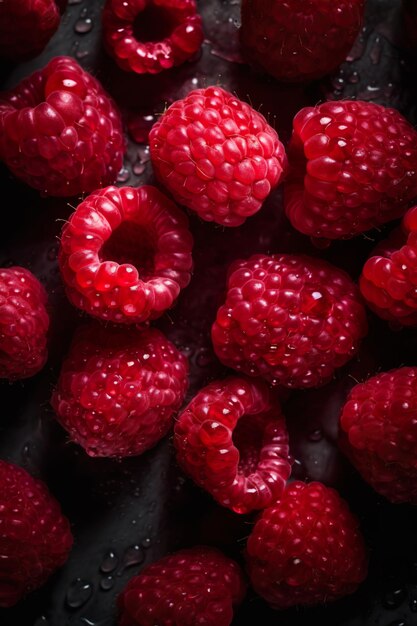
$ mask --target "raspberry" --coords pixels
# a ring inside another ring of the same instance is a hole
[[[114,182],[122,165],[124,145],[121,120],[115,105],[96,79],[82,69],[74,59],[67,57],[56,57],[43,68],[22,81],[14,90],[3,94],[0,100],[0,156],[15,176],[46,195],[59,196],[69,196],[86,193],[102,185]]]
[[[345,59],[360,29],[363,16],[364,0],[340,0],[333,2],[326,0],[295,0],[278,1],[263,0],[242,0],[242,17],[241,40],[248,59],[281,81],[296,82],[310,81],[322,77],[336,69]]]
[[[357,385],[352,389],[344,406],[340,417],[341,435],[341,447],[361,475],[374,489],[392,502],[410,502],[417,505],[417,478],[416,457],[417,433],[416,429],[417,397],[417,367],[403,367],[376,375],[365,382]]]
[[[188,384],[188,367],[186,359],[162,333],[155,329],[146,329],[141,332],[133,328],[103,328],[94,322],[76,331],[69,354],[63,364],[59,380],[51,401],[60,423],[69,432],[71,439],[83,446],[90,456],[122,457],[140,454],[155,445],[170,429],[173,415],[182,404]]]
[[[146,73],[154,74],[181,64],[198,51],[203,41],[202,21],[197,11],[195,0],[107,0],[102,16],[103,24],[103,35],[107,50],[122,69],[140,74]]]
[[[379,244],[364,266],[360,280],[360,289],[370,308],[382,318],[391,321],[396,321],[405,326],[417,325],[417,206],[407,212],[403,219],[402,230],[395,230],[388,240]]]
[[[0,56],[6,57],[13,60],[20,60],[33,57],[42,51],[60,24],[61,15],[66,5],[66,0],[1,0],[0,5]]]
[[[280,497],[291,471],[289,456],[288,436],[279,404],[262,382],[251,381],[240,378],[229,378],[223,381],[213,382],[199,392],[180,416],[175,426],[175,444],[179,463],[198,485],[206,489],[221,504],[239,513],[247,513],[267,506]]]
[[[279,502],[265,510],[255,525],[247,542],[247,560],[249,576],[256,592],[275,608],[283,609],[296,605],[312,605],[332,601],[354,592],[367,575],[367,554],[357,519],[350,511],[347,504],[336,491],[318,482],[307,484],[296,481],[287,486]]]
[[[373,103],[357,101],[339,101],[302,109],[294,119],[293,134],[288,151],[291,169],[284,199],[287,214],[293,226],[305,234],[329,239],[348,238],[401,216],[409,203],[417,194],[417,133],[399,112]]]
[[[282,254],[272,256],[256,255],[247,260],[234,263],[230,269],[226,302],[219,309],[212,330],[213,345],[218,358],[226,365],[252,376],[262,376],[274,385],[279,384],[289,387],[313,387],[325,384],[330,380],[335,369],[345,364],[356,353],[360,339],[367,333],[366,315],[357,288],[345,272],[321,260],[304,256]]]
[[[148,566],[142,573],[131,579],[126,588],[118,599],[121,616],[119,622],[119,626],[195,626],[229,626],[233,618],[233,609],[241,603],[246,591],[246,585],[239,566],[216,549],[202,546],[180,551]]]
[[[15,380],[32,376],[42,369],[47,359],[47,333],[49,325],[49,317],[46,309],[47,295],[42,285],[32,273],[26,269],[18,266],[0,270],[0,378]]]
[[[192,91],[183,99],[173,103],[151,130],[149,137],[152,162],[156,173],[178,202],[195,211],[204,220],[216,222],[225,226],[237,226],[259,210],[272,189],[279,183],[286,167],[285,152],[276,132],[270,127],[263,116],[231,94],[216,86]]]
[[[70,301],[76,306],[97,317],[115,322],[133,324],[156,318],[172,305],[179,293],[190,281],[192,264],[192,237],[189,231],[187,218],[177,207],[154,187],[143,186],[139,188],[126,187],[122,188],[110,187],[97,191],[86,198],[77,208],[63,228],[59,258],[59,263]]]
[[[14,605],[27,593],[43,585],[50,575],[66,561],[73,542],[68,520],[62,515],[59,504],[49,492],[45,484],[29,475],[25,470],[13,464],[0,460],[0,594],[0,607],[9,607]]]

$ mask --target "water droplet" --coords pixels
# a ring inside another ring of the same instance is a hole
[[[100,571],[104,573],[108,573],[113,572],[116,568],[118,564],[119,560],[117,556],[113,551],[108,551],[103,558],[102,562],[100,566]]]
[[[89,600],[92,595],[93,591],[92,585],[88,582],[77,577],[71,584],[67,592],[66,599],[67,604],[70,608],[75,609],[79,608],[85,604]]]
[[[375,65],[379,63],[381,57],[382,49],[381,44],[381,40],[379,36],[378,35],[375,39],[374,44],[371,50],[370,55],[370,59],[372,64]]]
[[[148,537],[141,541],[141,543],[142,547],[146,549],[150,547],[151,545],[151,539],[152,538]]]
[[[411,598],[409,604],[410,610],[413,612],[417,612],[417,598]]]
[[[404,601],[406,597],[406,590],[402,588],[397,588],[386,593],[383,600],[383,605],[388,609],[392,610],[398,608]]]
[[[75,23],[74,28],[75,32],[79,34],[84,34],[88,33],[92,30],[93,26],[93,22],[92,22],[91,18],[81,18]]]
[[[107,576],[100,581],[100,586],[102,590],[107,591],[113,588],[114,584],[114,580],[112,576]]]
[[[405,620],[399,619],[400,620],[395,620],[391,622],[388,626],[407,626],[407,622]]]
[[[122,183],[127,182],[130,177],[130,173],[128,169],[125,167],[123,167],[120,171],[117,177],[117,182],[118,182]]]
[[[322,440],[323,436],[322,430],[319,428],[318,428],[314,430],[308,435],[308,438],[310,441],[317,442]]]
[[[133,165],[132,170],[134,174],[139,176],[140,175],[145,171],[145,164],[137,162]]]
[[[150,159],[150,153],[149,146],[140,146],[137,151],[138,158],[140,163],[145,163],[149,161]]]
[[[87,16],[87,7],[85,7],[81,10],[80,15],[81,16],[79,17],[84,18]]]
[[[348,79],[349,83],[353,84],[357,84],[358,83],[360,79],[359,74],[357,71],[354,71],[349,77]]]
[[[143,550],[140,545],[133,545],[135,546],[128,547],[125,552],[122,559],[122,567],[118,572],[118,576],[121,576],[125,569],[132,566],[140,564],[144,561],[145,557]]]

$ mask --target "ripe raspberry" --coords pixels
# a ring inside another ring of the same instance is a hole
[[[335,70],[345,59],[360,29],[363,16],[364,0],[340,0],[333,2],[326,0],[295,0],[278,1],[263,0],[242,0],[242,17],[241,40],[248,59],[281,81],[296,82],[304,82],[319,78]]]
[[[156,318],[172,305],[179,293],[190,281],[192,264],[192,237],[189,231],[187,218],[177,207],[154,187],[143,186],[139,188],[124,187],[120,188],[110,187],[97,191],[86,198],[77,208],[63,228],[59,258],[59,263],[70,301],[76,306],[99,318],[120,323],[137,323]]]
[[[155,445],[170,429],[174,412],[178,410],[183,401],[188,383],[187,379],[188,367],[186,359],[162,333],[155,329],[146,329],[141,332],[133,328],[104,328],[94,322],[76,331],[69,354],[63,364],[57,387],[53,394],[51,403],[62,426],[69,432],[71,439],[83,446],[90,456],[122,457],[140,454]]]
[[[66,5],[66,0],[1,0],[0,5],[0,56],[15,60],[20,60],[33,57],[42,51],[60,24],[61,15]]]
[[[399,112],[373,103],[357,101],[341,101],[337,102],[326,102],[316,107],[302,109],[294,119],[293,134],[288,151],[291,169],[284,199],[288,217],[295,228],[306,234],[330,239],[349,238],[402,215],[410,202],[417,194],[417,133]]]
[[[47,333],[49,325],[49,317],[46,309],[47,295],[42,285],[32,273],[26,269],[18,266],[0,269],[0,378],[6,378],[10,380],[22,379],[32,376],[42,369],[47,359]]]
[[[25,470],[13,464],[0,460],[0,594],[0,607],[9,607],[14,605],[27,593],[43,585],[50,575],[66,561],[73,542],[68,520],[62,515],[59,504],[49,492],[45,484],[29,475]]]
[[[341,431],[341,444],[342,448],[364,479],[379,493],[383,495],[392,502],[410,502],[417,505],[417,477],[416,456],[417,434],[416,428],[417,398],[417,367],[403,367],[374,376],[365,382],[357,385],[352,389],[343,408],[340,421]]]
[[[198,13],[195,0],[107,0],[102,16],[104,41],[109,54],[114,57],[120,67],[127,71],[133,71],[139,74],[147,73],[154,74],[181,64],[198,51],[203,41],[202,21]]]
[[[318,482],[307,484],[297,481],[288,485],[278,503],[264,511],[256,523],[247,543],[247,557],[248,571],[254,590],[276,609],[283,609],[296,605],[312,605],[332,601],[354,592],[367,575],[367,554],[357,519],[350,511],[347,504],[336,491]]]
[[[378,245],[364,266],[360,280],[360,288],[363,295],[371,309],[384,319],[398,322],[405,326],[417,325],[417,206],[408,211],[404,217],[401,230],[395,230],[387,240]]]
[[[219,309],[212,330],[213,345],[218,358],[226,365],[252,376],[263,376],[271,383],[298,388],[321,386],[330,380],[336,368],[345,364],[356,353],[360,339],[367,333],[366,315],[356,286],[343,271],[321,260],[304,256],[282,254],[272,256],[256,255],[247,260],[234,263],[230,269],[226,302]]]
[[[280,182],[286,167],[285,152],[276,132],[268,124],[263,116],[231,94],[216,86],[192,91],[187,97],[172,104],[151,130],[149,137],[151,158],[156,173],[178,202],[197,212],[201,218],[227,226],[237,226],[259,210],[272,189]]]
[[[131,579],[126,588],[118,598],[119,607],[121,614],[119,626],[196,626],[229,626],[233,618],[233,609],[241,603],[246,591],[246,585],[241,570],[235,562],[213,548],[201,546],[180,551],[172,555],[167,556],[149,566],[137,576]]]
[[[15,176],[46,195],[59,196],[68,196],[87,193],[102,185],[114,182],[121,167],[124,147],[121,119],[115,105],[96,79],[82,69],[74,59],[67,57],[56,57],[43,68],[22,81],[14,90],[3,94],[0,100],[0,156]]]
[[[180,416],[175,426],[175,444],[179,463],[198,485],[204,488],[221,504],[239,513],[246,513],[268,506],[281,495],[290,472],[288,436],[280,406],[264,383],[240,378],[227,378],[226,380],[213,382],[199,392]]]

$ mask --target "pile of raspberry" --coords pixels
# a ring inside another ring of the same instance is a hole
[[[285,146],[265,115],[219,85],[190,90],[163,111],[149,132],[149,153],[154,175],[152,183],[135,187],[117,183],[126,150],[125,114],[114,90],[111,98],[99,81],[72,57],[55,57],[0,97],[0,157],[11,174],[43,196],[71,199],[60,236],[57,263],[65,295],[77,314],[77,326],[57,374],[47,356],[59,314],[45,277],[23,266],[0,268],[0,377],[12,382],[43,375],[49,366],[56,377],[49,400],[64,439],[93,465],[99,456],[118,460],[145,454],[166,436],[180,471],[220,507],[249,524],[244,546],[229,546],[229,555],[210,545],[185,546],[138,570],[117,599],[119,626],[230,626],[249,588],[275,610],[322,605],[355,593],[367,576],[370,553],[361,530],[362,512],[331,485],[296,476],[287,403],[305,390],[322,388],[323,398],[360,358],[362,345],[377,316],[398,328],[417,326],[417,131],[399,111],[363,100],[330,101],[302,108],[294,117],[291,137]],[[335,438],[341,451],[366,483],[388,502],[417,504],[417,357],[415,364],[365,375],[350,390],[341,407]],[[325,0],[273,3],[262,0],[242,0],[241,52],[256,71],[269,72],[275,81],[308,83],[331,72],[344,60],[362,24],[364,1],[342,0],[336,9]],[[48,485],[8,459],[0,461],[0,608],[10,608],[40,587],[69,559],[73,542],[77,545],[77,523],[64,513]],[[193,235],[212,228],[212,242],[241,227],[269,204],[277,213],[282,185],[287,227],[305,239],[310,254],[276,249],[244,255],[230,263],[209,334],[219,374],[191,387],[194,364],[164,330],[174,307],[194,307],[187,288],[194,279],[194,262],[202,256]],[[102,14],[104,46],[121,71],[147,75],[151,82],[183,65],[197,63],[205,27],[194,0],[107,0]],[[7,10],[0,55],[25,58],[40,53],[57,27],[66,2],[2,2],[0,16]],[[322,249],[375,230],[397,219],[388,237],[375,247],[357,275],[325,260]],[[22,20],[18,39],[10,37],[12,18]]]

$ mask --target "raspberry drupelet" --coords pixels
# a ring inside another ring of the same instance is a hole
[[[288,150],[290,169],[284,195],[284,201],[286,212],[293,226],[304,234],[319,238],[335,239],[352,237],[403,215],[410,203],[417,195],[417,132],[398,111],[369,102],[347,101],[326,102],[316,107],[304,108],[294,117],[292,138]]]
[[[167,198],[151,185],[138,188],[124,187],[109,187],[91,194],[78,206],[63,228],[59,256],[59,263],[69,299],[77,307],[98,318],[119,323],[133,324],[156,318],[172,305],[183,287],[187,286],[191,278],[192,260],[191,254],[193,241],[189,231],[187,217]]]
[[[41,70],[24,79],[16,88],[0,95],[0,157],[16,177],[46,195],[57,196],[70,196],[87,193],[101,186],[114,183],[123,161],[124,143],[121,118],[116,106],[97,80],[87,72],[71,57],[55,57]]]
[[[416,424],[417,404],[417,367],[402,367],[372,377],[363,383],[358,384],[352,389],[342,410],[340,421],[341,432],[340,441],[342,449],[365,480],[378,492],[392,502],[408,502],[417,505],[417,475],[416,460],[417,438]]]
[[[0,594],[0,607],[11,607],[29,592],[42,586],[53,572],[65,563],[73,542],[68,520],[62,514],[58,503],[48,490],[45,484],[29,475],[25,470],[13,464],[0,460]]]
[[[49,317],[46,309],[47,297],[45,289],[34,275],[27,269],[15,266],[0,269],[0,378],[5,378],[11,380],[26,378],[32,376],[42,369],[47,359],[47,333],[49,326]]]
[[[250,61],[279,80],[286,82],[305,82],[322,77],[336,69],[345,59],[360,29],[363,17],[364,0],[340,0],[333,2],[326,0],[288,0],[284,2],[269,0],[242,0],[242,19],[241,38],[243,50]]]
[[[246,513],[268,506],[280,497],[291,471],[287,430],[279,403],[263,382],[232,377],[221,381],[212,382],[198,393],[176,421],[174,440],[179,463],[198,485],[205,489],[221,504],[239,513]]]
[[[188,384],[188,361],[161,332],[155,329],[105,328],[94,322],[80,328],[75,334],[69,353],[63,364],[57,386],[53,394],[51,402],[60,423],[68,432],[72,440],[83,446],[90,456],[121,457],[141,454],[156,444],[171,429],[173,416],[182,404]]]
[[[335,490],[317,482],[307,484],[297,481],[288,485],[279,501],[262,512],[252,531],[247,543],[247,566],[251,582],[256,592],[274,608],[281,609],[299,605],[316,605],[333,601],[354,592],[367,575],[368,558],[358,521],[350,511],[347,504]]]
[[[417,326],[417,206],[408,211],[404,217],[401,229],[395,229],[388,239],[379,243],[363,267],[359,284],[362,294],[370,308],[382,318],[406,326]]]
[[[361,339],[367,332],[366,314],[357,287],[346,273],[324,261],[301,255],[278,254],[272,256],[256,255],[247,260],[233,263],[230,269],[225,303],[219,309],[212,330],[212,341],[217,356],[225,365],[252,376],[262,376],[272,384],[295,388],[317,387],[329,381],[337,368],[343,365],[356,353]]]
[[[204,220],[216,222],[225,226],[238,226],[259,210],[272,189],[278,185],[284,174],[287,162],[284,148],[275,131],[258,112],[235,96],[218,87],[209,87],[190,92],[184,99],[174,102],[152,128],[149,137],[151,158],[156,174],[177,201],[195,212]]]
[[[118,599],[120,613],[119,626],[196,626],[228,626],[232,623],[234,609],[242,602],[246,592],[246,584],[239,565],[216,549],[209,547],[200,546],[179,551],[147,566],[139,575],[132,578]]]
[[[203,41],[202,21],[197,9],[195,0],[107,0],[102,16],[104,42],[109,53],[123,70],[135,72],[139,74],[155,74],[183,63],[198,51]]]

